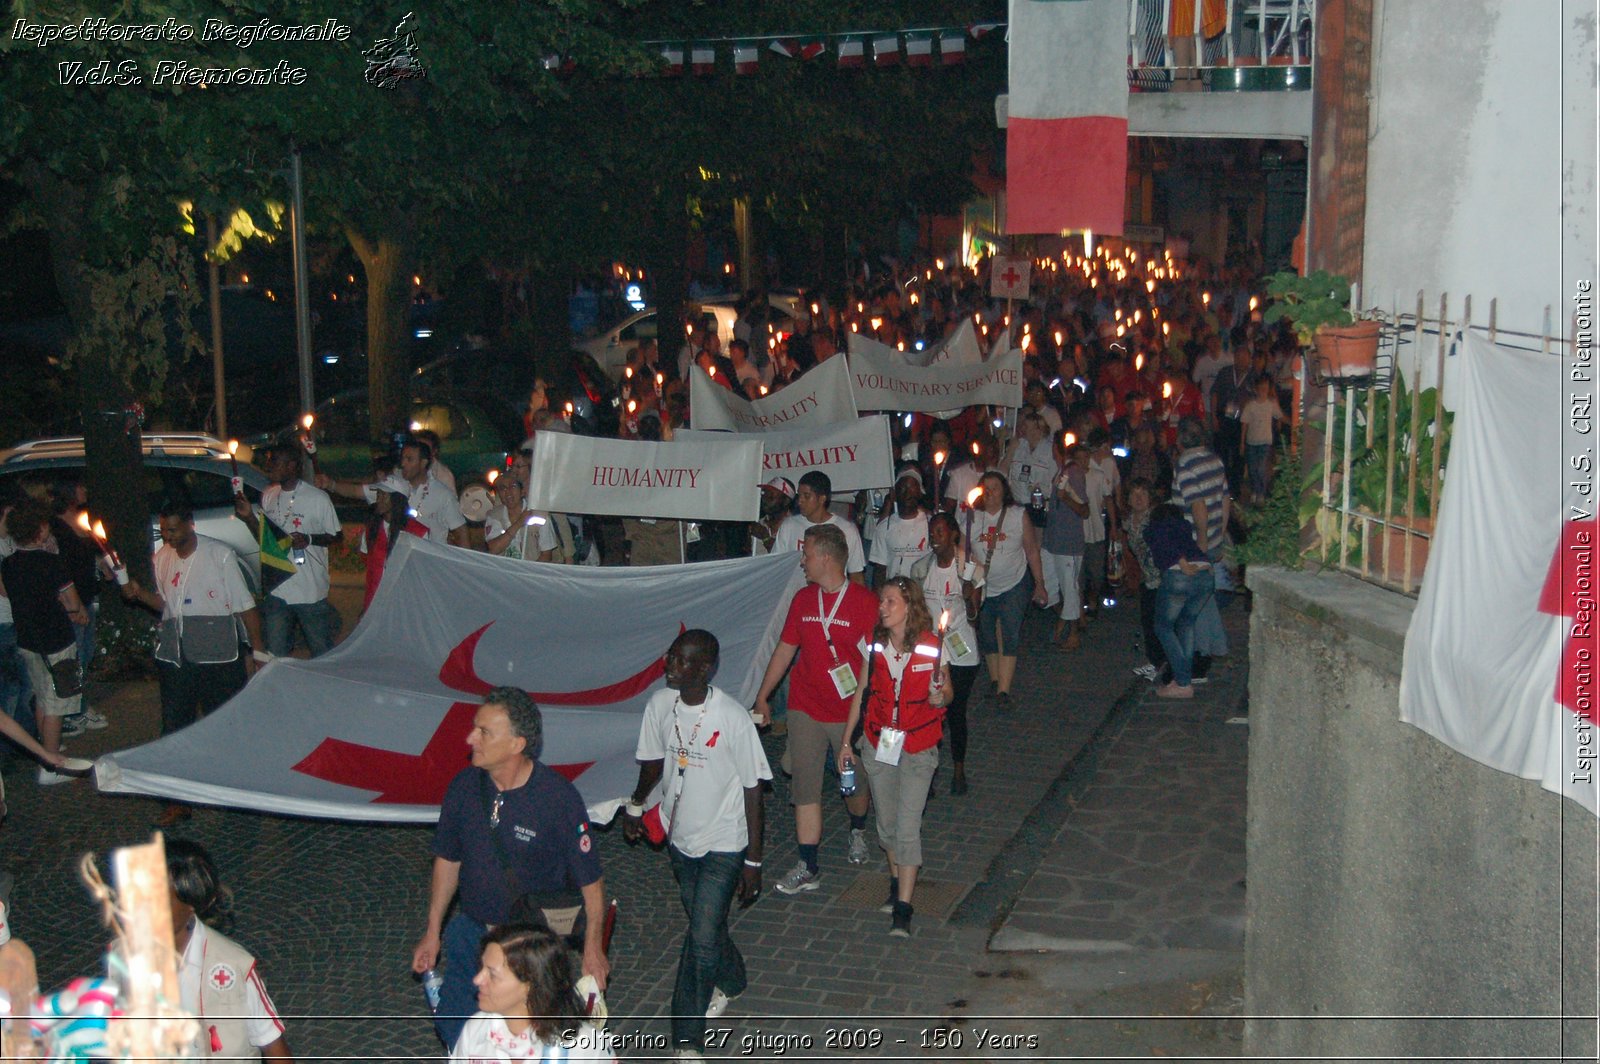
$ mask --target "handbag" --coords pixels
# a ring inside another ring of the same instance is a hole
[[[49,669],[53,690],[57,698],[66,699],[80,695],[84,688],[82,673],[76,656],[72,655],[50,664]]]
[[[490,835],[511,901],[507,922],[543,927],[564,938],[569,947],[580,951],[583,947],[587,926],[587,915],[581,891],[573,888],[542,891],[529,891],[524,888],[512,867],[510,857],[497,830],[491,826]],[[480,778],[480,788],[486,817],[492,816],[494,795],[488,775],[485,771]]]

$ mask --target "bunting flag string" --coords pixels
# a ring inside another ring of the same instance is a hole
[[[965,62],[968,39],[979,40],[998,30],[1003,31],[1007,24],[990,22],[958,26],[913,27],[899,30],[865,30],[842,33],[735,36],[669,41],[640,42],[658,52],[662,61],[658,76],[711,75],[717,71],[722,53],[731,53],[733,71],[740,76],[757,73],[763,51],[800,62],[812,62],[831,52],[838,67],[855,69],[868,67],[885,68],[897,66],[928,67],[936,65],[949,66]],[[565,74],[571,73],[576,65],[570,57],[547,55],[541,60],[545,69]]]

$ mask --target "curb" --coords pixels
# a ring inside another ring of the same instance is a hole
[[[991,937],[999,932],[1026,885],[1041,864],[1052,841],[1094,779],[1106,753],[1121,734],[1150,686],[1144,679],[1133,680],[1077,753],[1069,760],[1013,834],[991,861],[983,876],[947,919],[950,926],[986,927]]]

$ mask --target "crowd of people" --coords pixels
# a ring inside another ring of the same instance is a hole
[[[271,483],[258,504],[236,497],[238,520],[282,538],[293,564],[254,595],[227,546],[195,534],[193,512],[182,499],[161,507],[153,586],[119,578],[120,594],[160,615],[157,660],[164,734],[186,726],[236,693],[258,665],[296,649],[322,654],[338,636],[339,616],[329,603],[328,550],[342,533],[332,496],[368,503],[362,537],[369,603],[399,536],[408,535],[530,562],[640,565],[794,551],[807,581],[788,605],[779,640],[749,709],[712,684],[720,654],[715,632],[685,631],[666,652],[665,688],[648,702],[636,748],[640,778],[622,813],[624,837],[664,844],[688,920],[673,999],[672,1044],[687,1059],[748,979],[727,924],[733,900],[751,904],[763,893],[764,789],[772,775],[757,728],[787,737],[781,769],[790,776],[798,861],[772,883],[785,896],[822,889],[820,855],[828,774],[837,776],[849,822],[848,861],[870,861],[869,817],[884,861],[889,935],[911,935],[924,809],[948,742],[953,796],[966,795],[970,709],[981,703],[996,718],[1010,714],[1029,606],[1050,611],[1053,646],[1072,655],[1099,612],[1136,593],[1147,660],[1138,670],[1166,698],[1189,698],[1227,644],[1218,611],[1232,584],[1235,500],[1264,501],[1294,400],[1295,346],[1288,334],[1264,328],[1247,278],[1127,250],[1036,261],[1034,299],[1013,307],[989,299],[982,270],[948,266],[895,270],[803,306],[790,331],[770,328],[766,298],[746,298],[725,353],[714,320],[692,321],[684,345],[667,357],[650,341],[629,352],[623,372],[621,436],[662,441],[693,422],[686,379],[692,365],[747,399],[769,395],[846,348],[854,332],[906,351],[939,343],[970,320],[985,351],[1024,350],[1023,406],[1013,412],[973,406],[944,417],[913,413],[893,418],[894,484],[841,498],[820,470],[759,484],[760,519],[752,525],[634,518],[613,522],[528,508],[534,449],[541,433],[571,431],[540,380],[529,399],[528,437],[492,485],[493,507],[470,523],[435,439],[418,432],[360,481],[308,475],[308,438],[289,440],[257,456]],[[604,887],[586,812],[573,784],[540,763],[542,717],[524,691],[492,690],[473,722],[470,765],[451,783],[440,813],[426,922],[411,959],[418,974],[444,969],[436,1025],[454,1060],[532,1060],[559,1044],[571,1059],[614,1060],[614,1049],[587,1011],[606,986]],[[111,574],[72,518],[85,501],[65,485],[55,504],[6,498],[0,661],[1,729],[41,761],[40,781],[56,781],[62,734],[104,721],[51,681],[57,664],[93,658],[93,599]],[[244,1029],[213,1035],[228,1047],[287,1057],[281,1027],[263,990]],[[204,906],[186,895],[184,949],[193,948]],[[17,724],[19,701],[34,706],[37,741]],[[204,855],[183,851],[185,883],[201,876]],[[189,813],[172,804],[157,822],[170,829]]]

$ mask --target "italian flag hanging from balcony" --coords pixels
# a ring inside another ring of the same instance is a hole
[[[1006,233],[1050,233],[1087,229],[1100,234],[1120,234],[1123,228],[1128,136],[1127,37],[1127,0],[1011,0],[1007,134],[1007,194],[1005,226]]]

